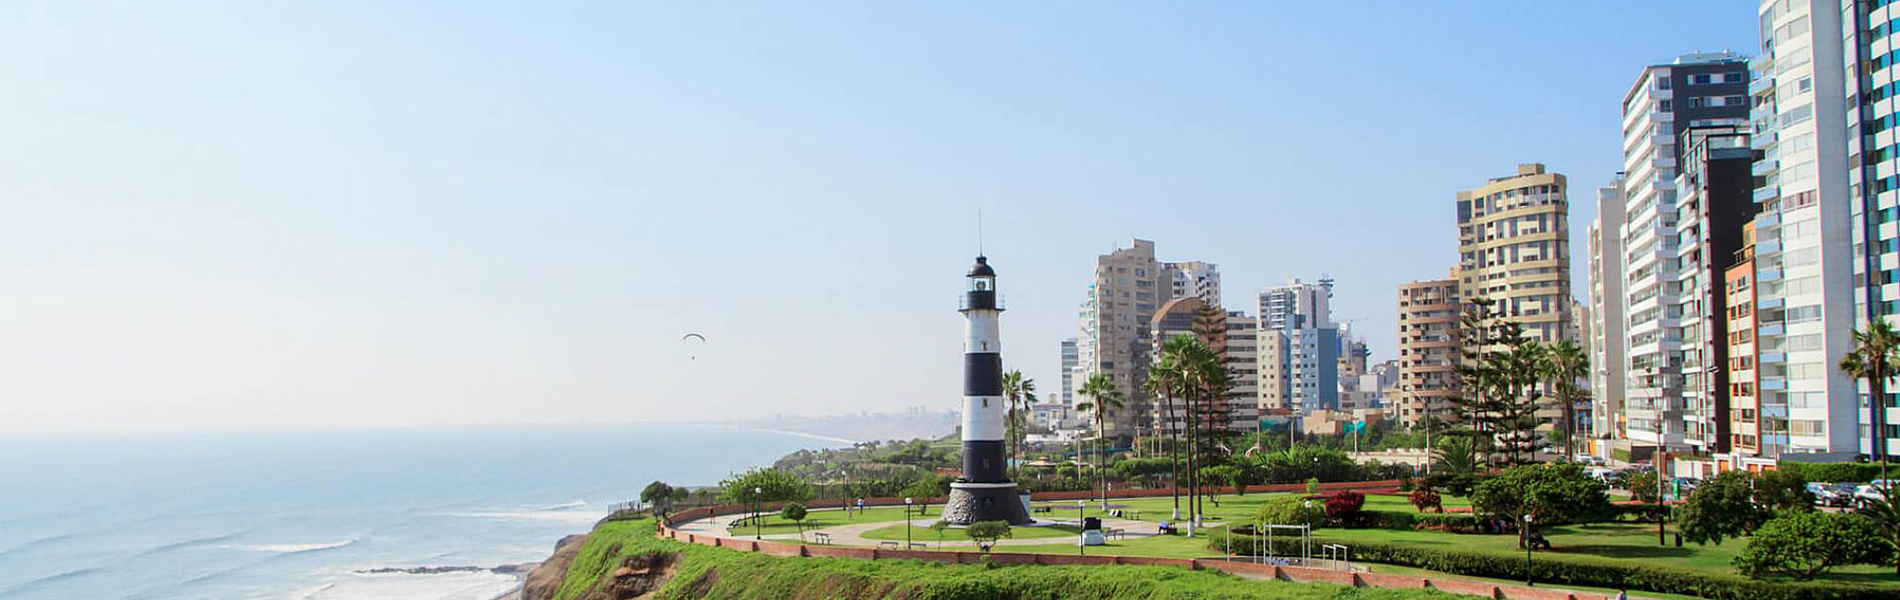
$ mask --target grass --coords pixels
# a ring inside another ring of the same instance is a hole
[[[1011,527],[1012,537],[1007,539],[1077,538],[1080,528],[1073,525],[1049,525],[1051,526]],[[867,539],[880,540],[905,540],[906,531],[902,523],[865,532],[861,535]],[[933,542],[938,540],[938,533],[925,527],[913,526],[910,533],[915,542]],[[942,533],[942,541],[951,542],[970,541],[964,528],[954,527],[945,529]]]
[[[810,510],[803,522],[803,530],[808,532],[829,527],[856,523],[879,522],[894,522],[900,524],[905,520],[903,507],[868,508],[861,512],[853,511],[848,519],[843,510]],[[786,534],[797,533],[799,529],[796,523],[774,513],[763,519],[762,532],[766,534]],[[755,527],[749,523],[742,526],[728,527],[729,535],[754,535]],[[930,512],[925,516],[916,516],[913,510],[913,518],[923,520],[934,519],[935,511]]]
[[[1243,579],[1220,572],[1151,566],[1024,566],[946,565],[913,561],[869,561],[827,558],[781,558],[656,539],[651,520],[605,522],[586,540],[563,580],[556,600],[574,600],[588,595],[628,556],[671,552],[680,558],[673,578],[656,594],[656,598],[767,599],[816,600],[829,598],[947,600],[999,598],[1153,600],[1168,598],[1329,600],[1348,597],[1358,600],[1448,600],[1456,597],[1439,591],[1366,588]]]

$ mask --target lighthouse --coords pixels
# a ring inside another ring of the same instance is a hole
[[[962,476],[954,482],[942,513],[944,520],[956,524],[1000,520],[1019,525],[1031,522],[1024,500],[1014,483],[1008,478],[1004,453],[1006,404],[1003,396],[999,317],[1003,309],[998,300],[995,272],[984,256],[978,256],[967,275],[968,287],[959,311],[965,319],[963,404],[962,409]]]

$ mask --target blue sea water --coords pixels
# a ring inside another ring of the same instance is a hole
[[[514,587],[515,577],[490,573],[365,574],[358,571],[385,567],[492,566],[542,560],[561,536],[585,531],[615,503],[632,500],[649,481],[704,485],[800,448],[838,446],[835,442],[777,433],[680,424],[432,429],[377,429],[244,433],[102,434],[0,436],[0,599],[268,599],[307,600],[403,598],[488,600]]]

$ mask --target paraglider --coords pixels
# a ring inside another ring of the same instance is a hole
[[[689,333],[682,336],[681,340],[686,346],[689,356],[689,360],[696,360],[698,351],[707,341],[703,335],[696,333]]]

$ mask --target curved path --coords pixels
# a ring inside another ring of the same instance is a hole
[[[810,541],[813,533],[823,533],[829,536],[833,545],[874,547],[883,542],[894,541],[863,538],[864,533],[898,524],[903,521],[871,521],[845,524],[805,531],[802,539]],[[730,525],[748,515],[737,514],[698,519],[678,524],[672,528],[686,533],[743,539],[751,537],[740,532],[729,531]],[[1154,523],[1122,519],[1103,519],[1102,524],[1105,529],[1123,529],[1127,538],[1142,538],[1160,535]],[[939,542],[929,535],[927,528],[939,519],[920,519],[911,521],[918,530],[917,541],[930,543],[933,548],[940,546],[947,547],[974,548],[978,545],[974,541],[960,540]],[[995,546],[1030,546],[1060,544],[1074,539],[1065,536],[1050,538],[1005,539],[996,542]],[[763,535],[759,539],[782,541],[801,539],[799,533],[776,533]],[[1042,523],[1076,526],[1079,521],[1059,519],[1038,519]],[[811,512],[835,512],[841,509],[819,509]]]

